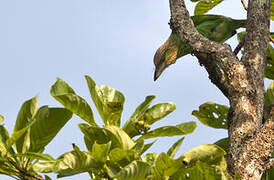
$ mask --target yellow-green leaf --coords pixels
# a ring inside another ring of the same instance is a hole
[[[38,105],[38,96],[35,96],[35,97],[24,102],[20,109],[19,113],[18,113],[16,122],[14,128],[14,132],[22,129],[29,125],[33,120],[33,118],[35,115],[37,111]],[[22,133],[22,136],[18,139],[15,141],[17,152],[22,153],[22,150],[26,148],[27,147],[23,147],[25,139],[25,137]]]
[[[220,128],[227,129],[228,127],[227,117],[228,115],[228,107],[223,105],[220,105],[212,102],[208,102],[199,106],[199,111],[193,111],[192,114],[193,115],[199,119],[199,121],[206,125],[210,127],[216,128]]]
[[[212,144],[204,144],[206,145],[201,145],[194,148],[190,150],[183,154],[180,158],[184,163],[184,164],[191,165],[195,164],[198,161],[207,162],[205,163],[212,164],[219,164],[222,160],[224,156],[226,153],[223,149],[216,145]]]
[[[274,82],[272,82],[269,86],[265,94],[265,101],[264,105],[265,103],[265,108],[266,108],[272,104],[273,102],[274,104]]]
[[[95,123],[92,110],[88,103],[87,104],[86,100],[76,94],[72,88],[64,81],[59,78],[58,78],[54,84],[52,86],[50,92],[51,95],[66,108],[71,111],[90,124],[94,126],[97,126],[97,124]]]
[[[196,122],[190,121],[191,122],[184,123],[174,126],[164,126],[150,131],[140,137],[140,139],[145,139],[157,137],[174,136],[180,135],[184,135],[192,133],[196,128]]]
[[[120,126],[121,116],[123,109],[123,105],[125,101],[125,99],[124,95],[120,92],[110,87],[102,85],[103,86],[97,86],[92,78],[86,75],[85,77],[87,82],[92,99],[105,125],[113,125]]]
[[[207,0],[209,1],[204,0],[200,0],[195,7],[194,13],[195,15],[199,15],[204,14],[216,6],[224,0]]]

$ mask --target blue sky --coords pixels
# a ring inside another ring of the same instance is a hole
[[[153,57],[156,50],[168,37],[170,33],[168,22],[170,17],[168,1],[150,0],[127,1],[123,0],[112,1],[108,0],[93,1],[89,0],[49,0],[45,1],[29,0],[0,0],[0,58],[1,62],[0,79],[1,86],[0,91],[0,112],[5,118],[5,125],[11,133],[17,114],[22,102],[38,94],[39,96],[39,106],[48,105],[52,107],[62,106],[49,95],[50,87],[55,81],[58,76],[70,84],[78,94],[91,103],[98,123],[100,119],[92,103],[84,77],[85,74],[90,75],[97,83],[110,86],[124,93],[126,99],[122,121],[125,122],[133,112],[138,104],[142,102],[147,95],[156,95],[155,103],[173,101],[177,106],[177,110],[152,127],[167,125],[173,125],[189,121],[197,121],[195,117],[191,115],[192,110],[197,109],[203,102],[212,101],[225,105],[229,103],[216,87],[208,81],[208,76],[204,68],[200,66],[195,58],[189,55],[180,60],[163,73],[161,77],[154,83],[153,78]],[[71,142],[79,145],[82,150],[86,150],[81,133],[76,124],[84,122],[76,116],[74,116],[47,147],[45,152],[57,157],[63,153],[72,149]],[[214,130],[199,123],[195,133],[186,136],[179,153],[180,154],[200,144],[212,143],[219,139],[227,136],[225,130]],[[221,14],[240,19],[244,19],[246,15],[239,0],[225,1],[209,13]],[[173,138],[161,138],[150,150],[159,153],[168,149],[179,137]],[[88,179],[88,175],[84,174],[63,179]],[[190,10],[190,14],[193,14],[193,3],[187,2],[187,6]],[[236,46],[235,38],[229,41],[232,47]]]

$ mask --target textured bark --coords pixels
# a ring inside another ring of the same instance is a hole
[[[264,111],[264,71],[266,52],[269,34],[270,0],[250,0],[248,10],[246,33],[244,44],[244,53],[241,60],[233,53],[229,45],[213,42],[204,37],[195,29],[183,0],[170,0],[171,19],[170,21],[171,29],[177,32],[182,40],[188,44],[192,50],[193,54],[198,58],[200,63],[204,66],[209,74],[210,79],[223,93],[230,101],[229,119],[229,149],[227,161],[229,173],[233,176],[237,173],[244,179],[260,179],[268,164],[274,164],[268,160],[274,148],[274,110],[273,106]],[[263,120],[264,114],[267,114],[265,123],[263,125]]]

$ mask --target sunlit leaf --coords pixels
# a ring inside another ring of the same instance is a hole
[[[37,172],[44,173],[51,173],[56,171],[56,167],[55,169],[57,162],[56,160],[51,160],[53,161],[39,161],[33,164],[33,170]]]
[[[127,150],[119,148],[116,148],[112,150],[111,151],[109,154],[109,158],[111,163],[115,163],[119,165],[121,167],[123,167],[127,165],[133,161],[139,158],[138,154],[136,154],[136,151],[132,150]]]
[[[180,158],[184,163],[184,164],[191,165],[195,164],[198,161],[207,162],[205,163],[212,164],[218,164],[222,161],[224,156],[226,153],[223,149],[216,145],[212,144],[204,144],[206,145],[201,145],[194,148],[190,150],[183,154]]]
[[[196,128],[196,122],[194,122],[190,121],[192,122],[183,123],[175,126],[165,126],[152,130],[145,134],[140,137],[140,139],[145,139],[157,137],[174,136],[180,135],[184,135],[192,133]]]
[[[140,131],[144,131],[145,126],[144,118],[143,118],[146,111],[149,107],[153,99],[155,99],[155,96],[147,96],[143,102],[137,107],[134,113],[133,113],[128,121],[127,120],[124,126],[123,125],[123,130],[131,137],[133,137],[140,134]]]
[[[192,114],[193,115],[199,119],[199,121],[206,125],[210,127],[216,128],[220,128],[227,129],[228,127],[227,117],[228,113],[228,107],[223,105],[220,105],[212,102],[208,102],[199,106],[199,111],[193,111]]]
[[[217,5],[223,1],[221,0],[200,0],[196,6],[195,7],[194,13],[195,15],[199,15],[204,14],[213,8]]]
[[[99,113],[102,118],[105,125],[113,125],[120,126],[121,116],[123,109],[123,105],[125,101],[124,95],[120,92],[114,89],[107,86],[101,85],[103,86],[96,86],[95,82],[88,76],[86,75],[85,77],[87,82],[92,99]]]
[[[138,152],[140,155],[143,150],[145,146],[144,141],[143,139],[140,140],[136,141],[135,145],[134,145],[133,149],[137,151],[135,152]]]
[[[184,137],[182,138],[180,138],[177,142],[173,144],[171,148],[168,150],[167,155],[171,157],[171,158],[175,158],[174,157],[179,149],[179,148],[181,145],[184,139]]]
[[[31,124],[26,127],[17,131],[13,131],[13,132],[10,138],[8,140],[7,138],[6,144],[7,150],[11,150],[9,149],[13,147],[10,147],[15,143],[22,137],[23,137],[26,132],[30,127]]]
[[[274,104],[274,82],[272,82],[269,86],[265,94],[265,104],[264,102],[265,108],[266,108],[272,104],[273,102]]]
[[[49,155],[50,154],[45,154],[32,152],[28,152],[23,154],[19,153],[15,154],[16,157],[22,157],[30,159],[42,160],[47,161],[54,161],[54,158]]]
[[[34,152],[38,152],[42,150],[57,134],[60,130],[67,122],[72,117],[72,113],[68,110],[63,108],[49,108],[46,106],[42,106],[38,111],[30,128],[30,143],[31,143],[29,151]]]
[[[58,78],[54,84],[52,86],[50,92],[51,95],[66,108],[74,113],[87,122],[92,125],[97,126],[97,124],[95,123],[92,110],[88,103],[81,97],[77,95],[71,87],[64,81]]]
[[[62,177],[69,176],[80,173],[90,171],[90,170],[99,168],[94,160],[92,156],[89,152],[75,151],[76,150],[66,153],[58,158],[57,162],[54,168],[55,168],[55,173],[58,173],[58,178]]]
[[[4,126],[5,125],[0,125],[0,157],[3,156],[5,156],[7,153],[7,147],[6,142],[8,138],[9,140],[9,136],[8,132]]]
[[[111,142],[110,142],[106,144],[97,144],[96,141],[92,147],[92,153],[91,153],[95,161],[101,162],[104,163],[106,162],[109,151],[110,150]]]
[[[104,144],[108,143],[111,139],[112,138],[108,137],[107,132],[102,128],[90,126],[82,123],[78,125],[80,129],[84,135],[84,138],[86,146],[89,151],[92,151],[92,147],[95,142],[100,144]],[[113,149],[113,145],[112,143],[112,147]]]
[[[165,153],[161,153],[158,157],[155,163],[154,172],[156,179],[167,179],[168,177],[173,175],[182,165],[182,164],[179,160],[175,160],[170,157],[166,154]]]
[[[23,103],[17,116],[17,119],[14,128],[14,132],[18,131],[24,128],[30,124],[33,120],[33,118],[36,112],[37,112],[38,104],[38,96],[35,96],[35,97],[31,99],[26,101]],[[17,152],[22,153],[23,148],[27,148],[25,147],[23,147],[25,136],[22,135],[19,139],[17,139],[15,143],[16,145]]]
[[[108,135],[111,139],[111,142],[115,145],[116,143],[118,148],[119,147],[126,150],[130,149],[136,144],[133,141],[123,130],[116,126],[105,126],[105,128],[103,129],[107,130],[108,134]]]
[[[237,35],[237,39],[239,43],[243,38],[245,34],[245,31],[241,32],[240,31]]]
[[[105,144],[111,141],[111,149],[118,147],[124,149],[131,149],[135,144],[134,142],[123,130],[116,126],[105,126],[104,128],[92,127],[89,126],[84,124],[79,124],[79,126],[81,130],[85,135],[86,141],[89,141],[87,142],[91,143],[88,148],[90,150],[95,142],[95,141],[100,144]]]
[[[158,155],[157,153],[148,153],[148,155],[147,153],[143,159],[143,161],[151,165],[152,166],[153,166],[157,159]]]
[[[0,117],[0,124],[4,119],[4,118],[1,114]]]
[[[228,152],[228,138],[225,138],[221,139],[214,143],[215,144],[217,145],[227,152]]]
[[[145,122],[149,123],[147,124],[152,124],[157,121],[163,118],[172,112],[176,109],[176,105],[175,104],[170,102],[171,103],[160,103],[153,106],[146,111],[144,116]]]
[[[272,3],[270,13],[270,19],[273,20],[274,20],[274,0],[272,0],[271,3]]]
[[[143,149],[141,153],[142,154],[148,150],[157,140],[154,140],[153,142],[146,144],[145,144]]]
[[[186,179],[191,180],[210,179],[217,179],[224,180],[228,180],[230,179],[228,174],[226,171],[226,170],[219,166],[215,166],[199,161],[198,160],[194,166],[186,168],[184,167],[178,170],[174,175],[169,178],[169,180]]]
[[[133,161],[133,162],[125,167],[115,176],[117,179],[118,180],[140,180],[147,179],[146,177],[150,174],[151,168],[150,170],[150,165],[144,162],[140,161]]]

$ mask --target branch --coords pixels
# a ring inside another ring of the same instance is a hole
[[[170,0],[171,19],[170,22],[171,29],[179,34],[180,38],[191,48],[193,53],[199,60],[200,64],[204,65],[209,74],[210,79],[222,92],[226,97],[230,97],[237,92],[242,91],[242,89],[246,87],[246,83],[244,75],[235,77],[236,74],[235,71],[245,71],[242,64],[234,54],[231,49],[231,47],[226,44],[220,43],[215,42],[208,39],[199,33],[195,28],[187,10],[185,4],[183,0]]]
[[[249,0],[247,27],[244,46],[244,54],[240,62],[228,45],[215,42],[209,40],[203,36],[195,29],[183,0],[170,0],[171,19],[170,22],[171,29],[176,32],[183,41],[189,46],[194,54],[199,60],[200,64],[204,65],[209,75],[210,80],[218,87],[229,100],[230,104],[229,117],[229,152],[227,158],[229,172],[232,176],[236,173],[240,174],[241,178],[248,179],[253,175],[256,179],[260,178],[263,164],[266,163],[270,147],[273,151],[272,139],[274,138],[273,131],[273,121],[267,121],[261,129],[263,113],[264,97],[264,68],[266,51],[269,34],[269,22],[270,0]],[[256,146],[260,146],[261,150],[254,148]],[[263,155],[260,151],[265,148]],[[267,147],[262,146],[265,142]]]

